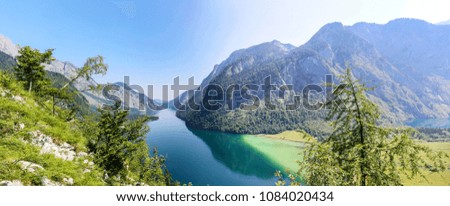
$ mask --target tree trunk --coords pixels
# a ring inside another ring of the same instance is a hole
[[[32,81],[30,81],[29,88],[29,93],[31,93],[32,87],[32,83],[33,85]]]
[[[55,113],[55,94],[52,95],[52,101],[53,99],[52,104],[52,114],[54,117]]]
[[[352,93],[352,97],[353,95],[355,105],[356,105],[358,122],[359,126],[359,130],[360,142],[362,146],[362,148],[360,154],[361,158],[360,169],[362,174],[361,177],[361,183],[360,181],[361,186],[366,186],[366,179],[367,175],[365,169],[365,149],[366,149],[364,145],[365,144],[364,139],[364,126],[361,119],[362,117],[361,110],[359,106],[355,88],[353,84],[354,83],[351,83]]]

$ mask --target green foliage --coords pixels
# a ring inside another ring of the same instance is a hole
[[[368,90],[365,86],[352,79],[351,71],[347,70],[346,74],[341,77],[341,85],[333,91],[334,101],[330,102],[334,104],[328,116],[334,129],[333,133],[322,142],[311,142],[305,150],[304,159],[300,164],[301,168],[297,173],[305,178],[307,185],[402,185],[401,175],[412,178],[418,175],[423,176],[422,169],[426,168],[431,171],[442,171],[446,169],[445,163],[442,158],[446,155],[442,152],[434,153],[428,147],[421,145],[409,138],[413,132],[409,129],[393,129],[381,127],[377,124],[380,114],[376,105],[367,99],[364,92]]]
[[[81,69],[77,70],[76,76],[72,77],[69,82],[67,82],[63,87],[62,85],[61,90],[65,89],[67,87],[72,84],[76,81],[81,78],[86,79],[84,80],[89,81],[91,80],[93,75],[95,75],[100,74],[105,75],[108,69],[108,65],[104,63],[104,59],[103,56],[99,55],[95,57],[89,57]],[[95,88],[90,88],[93,89]]]
[[[194,111],[190,110],[184,111],[177,111],[177,116],[186,121],[187,126],[191,128],[211,130],[215,130],[225,132],[244,134],[275,134],[289,130],[295,130],[300,129],[305,131],[310,135],[321,138],[330,133],[330,130],[321,117],[326,116],[317,111],[308,111],[300,109],[288,111],[279,105],[277,105],[276,109],[270,110],[264,107],[260,107],[254,110],[246,110],[236,109],[229,111],[227,111],[223,108],[217,111]]]
[[[113,110],[104,110],[99,118],[99,113],[92,112],[89,107],[88,102],[72,84],[81,78],[89,80],[96,74],[105,74],[108,67],[101,56],[88,58],[83,67],[77,71],[77,75],[69,80],[62,75],[51,72],[45,72],[43,64],[52,62],[52,49],[42,53],[29,47],[23,47],[19,52],[17,65],[14,69],[14,77],[9,73],[0,70],[0,180],[19,180],[26,185],[40,185],[44,177],[60,183],[64,178],[73,177],[75,185],[126,185],[130,184],[139,185],[163,185],[172,184],[170,175],[165,167],[165,157],[158,155],[156,148],[151,156],[144,138],[149,129],[146,123],[151,117],[136,117],[132,120],[127,111]],[[73,161],[66,161],[56,157],[52,154],[40,154],[40,148],[26,142],[32,138],[30,132],[40,132],[51,137],[56,144],[67,143],[75,147],[75,152],[94,152],[84,158],[77,158]],[[44,167],[35,172],[28,172],[18,165],[20,160],[29,161]],[[94,159],[96,166],[90,167],[88,172],[85,172],[87,163],[82,161]]]
[[[134,120],[127,119],[128,114],[128,110],[120,110],[120,104],[117,104],[109,110],[101,110],[101,117],[97,127],[102,129],[98,133],[97,139],[94,144],[95,161],[104,169],[104,174],[110,185],[124,185],[132,183],[136,180],[141,181],[145,184],[156,185],[162,185],[166,184],[166,177],[163,170],[163,166],[164,160],[156,154],[150,158],[148,148],[143,137],[148,133],[149,128],[146,124],[150,117],[142,116]]]
[[[0,180],[19,180],[26,185],[41,185],[41,178],[46,177],[54,181],[61,182],[62,179],[70,177],[74,179],[74,185],[103,185],[104,183],[101,176],[101,172],[96,169],[91,169],[90,173],[82,173],[87,166],[81,160],[67,161],[57,158],[51,154],[40,154],[40,148],[31,144],[26,142],[31,138],[30,133],[38,130],[47,135],[52,137],[54,142],[58,143],[65,142],[75,147],[75,151],[80,152],[87,152],[86,144],[87,142],[78,126],[78,122],[67,122],[63,119],[49,114],[47,108],[38,103],[34,94],[23,91],[23,85],[17,82],[13,76],[4,72],[0,72],[0,132],[0,164]],[[22,160],[31,162],[40,165],[45,169],[33,173],[23,170],[17,162]],[[21,123],[25,128],[20,128]]]
[[[450,128],[417,128],[418,131],[420,131],[413,136],[418,139],[423,140],[430,142],[449,142],[450,140]]]
[[[288,183],[291,186],[300,186],[301,184],[297,175],[295,174],[293,174],[288,171],[286,171],[288,174],[288,181],[287,183],[281,171],[276,171],[274,175],[278,178],[278,180],[275,184],[277,185],[275,186],[286,186]]]
[[[47,76],[51,79],[52,83],[51,88],[47,90],[49,94],[52,98],[53,105],[52,106],[53,114],[59,114],[61,118],[69,120],[75,117],[80,119],[89,114],[93,112],[86,98],[78,91],[74,85],[70,85],[63,89],[61,88],[66,84],[71,81],[61,74],[53,72],[47,71]]]
[[[45,84],[45,88],[41,88],[38,98],[41,102],[49,99],[48,96],[51,96],[53,101],[52,109],[52,113],[55,114],[56,113],[62,117],[69,120],[75,117],[75,116],[79,118],[84,115],[88,114],[92,112],[88,102],[84,96],[80,94],[76,88],[72,85],[68,84],[72,82],[63,75],[59,73],[49,71],[45,71],[45,80],[51,82],[51,84]],[[17,64],[16,60],[12,57],[4,53],[0,52],[0,69],[4,69],[7,73],[11,72],[15,73],[15,68],[17,68]],[[22,59],[22,61],[31,61],[29,60]],[[26,87],[29,85],[23,85]]]
[[[65,116],[66,121],[72,119],[77,109],[74,105],[77,104],[70,104],[75,100],[78,91],[75,89],[66,87],[71,83],[67,82],[65,86],[55,87],[63,78],[51,72],[46,72],[44,69],[44,64],[49,64],[54,60],[52,56],[53,49],[46,50],[43,54],[38,49],[33,49],[29,46],[25,46],[19,50],[19,55],[17,58],[17,64],[14,69],[14,73],[17,80],[23,82],[24,86],[29,92],[33,91],[37,95],[38,99],[46,100],[48,96],[52,97],[52,102],[51,109],[54,116],[57,112],[56,106],[58,105],[60,109],[58,113],[61,116]],[[39,103],[43,103],[40,100]]]
[[[53,101],[52,109],[52,113],[55,114],[56,110],[55,106],[59,105],[60,108],[64,108],[70,110],[66,116],[67,120],[73,119],[77,112],[80,114],[85,114],[89,108],[86,108],[84,103],[79,100],[87,102],[85,98],[81,96],[79,92],[73,85],[73,83],[81,78],[85,79],[87,81],[91,80],[92,76],[96,74],[106,74],[108,67],[108,65],[104,63],[104,58],[100,55],[96,57],[91,57],[86,60],[84,66],[76,71],[76,75],[69,80],[65,81],[63,80],[65,84],[48,89],[47,93],[52,96],[52,103]],[[73,104],[71,103],[78,100],[77,104]]]
[[[38,148],[23,142],[12,136],[10,137],[6,137],[0,138],[0,180],[21,180],[22,183],[26,185],[41,185],[41,178],[46,177],[54,181],[61,182],[63,178],[70,177],[74,179],[74,185],[102,185],[104,184],[101,178],[100,171],[94,170],[89,173],[83,173],[84,168],[82,162],[77,162],[65,161],[49,154],[41,155]],[[40,169],[32,173],[22,170],[17,162],[22,160],[32,162],[41,166],[45,169]]]
[[[93,75],[100,74],[105,75],[108,69],[108,65],[104,63],[104,59],[103,56],[99,55],[95,57],[89,57],[86,61],[84,65],[78,72],[78,76],[79,76],[89,81],[90,80],[91,80]]]
[[[16,78],[20,81],[24,83],[24,88],[30,91],[38,92],[42,92],[42,89],[50,85],[50,80],[46,77],[46,73],[44,69],[44,64],[50,64],[54,60],[52,56],[53,49],[49,49],[42,53],[38,49],[33,49],[29,46],[25,46],[19,50],[19,56],[17,56],[17,65],[14,69]]]

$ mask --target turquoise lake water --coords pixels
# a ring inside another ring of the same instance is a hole
[[[277,179],[274,176],[274,171],[279,170],[284,171],[287,167],[296,171],[297,167],[296,160],[299,160],[303,145],[299,143],[266,138],[261,136],[232,134],[219,132],[199,130],[193,130],[186,127],[184,122],[176,117],[174,111],[168,110],[163,110],[158,115],[160,120],[150,122],[150,131],[147,137],[147,142],[151,148],[156,146],[160,154],[166,156],[167,160],[166,164],[174,179],[184,183],[190,182],[196,185],[274,185]]]

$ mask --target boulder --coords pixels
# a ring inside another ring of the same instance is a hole
[[[53,181],[47,178],[48,177],[43,177],[41,180],[42,185],[45,186],[62,186],[62,184],[58,182]]]
[[[0,181],[0,186],[23,186],[22,182],[20,180],[16,180],[8,181],[10,180],[6,180],[4,181]]]
[[[31,132],[32,137],[33,136],[32,140],[32,144],[41,147],[40,153],[43,154],[52,154],[56,156],[54,157],[60,158],[64,160],[71,161],[75,158],[77,154],[74,150],[75,148],[71,145],[65,142],[60,145],[58,145],[54,143],[52,138],[42,133],[38,130],[38,131]]]
[[[73,178],[69,177],[67,178],[63,178],[63,182],[69,185],[73,185],[74,183],[74,182]]]
[[[16,95],[18,96],[14,96],[11,98],[15,101],[22,103],[24,103],[24,101],[25,101],[23,97]]]
[[[33,173],[38,170],[41,169],[43,170],[44,168],[40,165],[30,162],[26,161],[19,161],[18,163],[20,166],[22,170],[27,171]]]
[[[89,155],[85,152],[80,152],[76,155],[79,157],[85,157]]]

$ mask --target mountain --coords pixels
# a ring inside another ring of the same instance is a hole
[[[300,108],[294,111],[286,111],[281,105],[289,101],[294,93],[301,94],[304,87],[311,84],[322,85],[327,74],[341,74],[347,67],[351,68],[354,76],[370,87],[374,87],[374,91],[367,93],[368,97],[379,105],[383,113],[384,120],[388,123],[400,124],[406,121],[421,118],[448,118],[450,114],[450,37],[450,25],[434,25],[421,20],[411,19],[396,19],[384,25],[364,23],[358,23],[352,26],[345,26],[340,23],[331,23],[324,26],[305,44],[297,47],[275,41],[262,44],[234,52],[230,57],[215,67],[211,73],[202,83],[199,89],[208,90],[207,84],[216,84],[226,89],[230,85],[263,84],[266,77],[270,75],[272,84],[277,85],[277,89],[286,84],[293,85],[293,93],[286,99],[274,99],[278,106],[276,111],[259,107],[254,111],[245,111],[238,108],[242,104],[250,104],[253,100],[243,99],[234,94],[230,98],[234,100],[233,105],[225,104],[226,109],[214,111],[203,109],[199,111],[188,107],[187,111],[178,111],[177,115],[186,121],[187,126],[198,128],[241,133],[274,133],[289,129],[303,129],[311,133],[325,134],[328,129],[324,126],[317,126],[322,124],[325,110],[309,111],[304,108]],[[183,93],[178,100],[185,104],[201,103],[205,97],[204,93],[193,97]],[[260,88],[253,93],[261,99],[264,98],[264,92]],[[319,100],[325,96],[314,97]]]
[[[143,113],[151,115],[156,113],[153,109],[149,108],[146,104],[148,97],[143,94],[139,93],[122,83],[115,83],[118,87],[113,92],[115,96],[120,97],[123,101],[124,92],[128,92],[130,95],[130,101],[129,105],[132,114],[141,114]],[[86,99],[93,109],[101,107],[104,104],[111,104],[112,101],[104,97],[101,91],[95,91],[90,89],[93,88],[103,87],[106,85],[100,85],[94,80],[79,79],[74,84],[75,88],[81,92],[85,99]],[[15,58],[18,54],[20,47],[12,42],[10,39],[0,34],[0,69],[12,69],[15,64]],[[78,69],[76,66],[69,62],[64,62],[59,60],[55,60],[50,64],[45,66],[45,69],[49,72],[63,75],[65,78],[70,79],[75,76]],[[145,110],[141,111],[143,107]]]
[[[437,24],[439,25],[450,25],[450,20],[446,20],[448,21],[444,21]]]
[[[245,49],[238,50],[232,53],[226,60],[219,64],[214,66],[213,71],[201,82],[200,88],[204,88],[213,81],[220,79],[225,79],[227,78],[217,77],[221,75],[232,76],[239,76],[238,74],[244,69],[264,62],[268,62],[281,57],[286,54],[296,46],[289,44],[283,44],[275,39],[274,41],[258,45]],[[189,92],[185,92],[171,101],[171,105],[178,103],[184,104],[193,96],[190,96]]]

